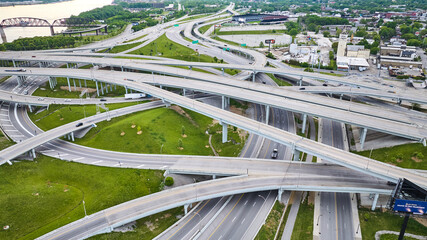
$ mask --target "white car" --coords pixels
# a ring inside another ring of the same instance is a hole
[[[71,102],[71,99],[65,99],[65,102]]]
[[[44,98],[40,97],[39,96],[38,101],[44,101]]]

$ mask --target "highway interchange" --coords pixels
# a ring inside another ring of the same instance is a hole
[[[255,222],[258,211],[250,211],[252,215],[247,215],[244,207],[249,204],[264,206],[260,219],[265,218],[277,195],[277,191],[271,191],[249,194],[243,193],[263,190],[296,190],[338,192],[360,192],[389,194],[392,188],[386,184],[387,180],[394,181],[398,178],[404,176],[422,185],[427,181],[425,175],[408,171],[351,154],[296,136],[285,131],[296,133],[293,112],[325,117],[321,111],[311,108],[321,108],[322,104],[313,105],[317,100],[322,99],[317,96],[309,100],[297,90],[280,89],[258,84],[217,76],[209,79],[208,75],[179,70],[164,66],[156,68],[155,61],[139,61],[119,60],[110,61],[106,58],[90,58],[91,54],[85,57],[69,56],[64,62],[62,54],[43,55],[38,53],[35,61],[31,54],[14,56],[13,61],[84,63],[111,66],[117,66],[170,75],[165,76],[124,72],[109,72],[107,77],[102,71],[34,68],[29,71],[14,75],[25,75],[35,78],[39,76],[62,76],[101,81],[124,86],[150,94],[164,100],[121,109],[109,112],[113,117],[172,103],[200,112],[226,123],[252,132],[250,144],[262,142],[264,147],[254,151],[260,146],[251,147],[252,151],[245,151],[242,157],[268,157],[273,147],[281,149],[279,159],[291,159],[295,149],[361,171],[365,171],[372,176],[334,165],[295,163],[283,161],[268,161],[204,157],[144,155],[119,153],[86,148],[56,138],[74,131],[76,123],[71,123],[44,133],[29,121],[26,111],[12,103],[8,107],[15,117],[11,122],[26,122],[20,132],[24,132],[27,139],[11,148],[1,152],[2,163],[39,146],[37,151],[50,156],[91,164],[106,166],[161,169],[172,172],[226,176],[237,176],[186,186],[152,195],[117,206],[61,228],[43,237],[58,236],[54,239],[72,239],[92,235],[97,232],[107,231],[126,222],[173,207],[206,200],[198,206],[205,206],[206,214],[199,212],[200,220],[211,217],[215,206],[224,206],[223,212],[231,211],[230,206],[235,206],[242,201],[241,210],[232,212],[235,216],[227,218],[228,224],[219,224],[221,217],[216,218],[209,226],[204,224],[205,229],[200,239],[211,237],[215,239],[252,238],[256,233],[248,233],[248,227]],[[394,133],[404,127],[405,136],[421,140],[426,138],[425,118],[418,115],[410,116],[393,112],[374,112],[368,106],[364,110],[362,105],[354,104],[361,118],[368,124],[372,115],[380,122],[369,126],[370,129],[387,128],[381,121],[394,126],[386,129]],[[177,87],[246,100],[255,103],[254,108],[256,112],[251,120],[188,98],[180,96],[155,87],[160,85]],[[243,59],[217,48],[202,48],[199,44],[198,48],[205,54],[214,56],[224,53],[223,59],[232,64],[224,66],[258,73],[255,80],[259,82],[273,82],[261,72],[268,72],[299,77],[301,72],[294,73],[278,69],[267,70],[263,67],[263,60],[253,62],[259,66],[231,65],[241,63]],[[0,91],[1,100],[36,105],[41,101],[35,97],[9,94],[5,91]],[[178,28],[171,28],[171,32],[164,30],[170,39],[183,44],[188,43],[179,36],[180,32],[188,29],[184,23]],[[362,86],[370,89],[365,95],[383,93],[382,97],[390,96],[391,92],[384,92],[383,88],[366,83]],[[425,95],[399,93],[399,99],[425,102]],[[106,113],[81,120],[85,127],[106,119]],[[324,139],[324,143],[341,148],[343,139],[336,139],[335,129],[342,129],[336,126],[330,132],[334,132],[332,141]],[[345,120],[346,116],[329,118],[346,123],[353,123],[355,114]],[[266,105],[271,107],[269,122],[271,126],[256,121],[265,122]],[[222,67],[217,65],[198,63],[193,63],[191,67]],[[161,65],[190,65],[178,61],[160,62]],[[323,103],[324,107],[330,105],[338,106],[341,102],[330,99]],[[56,99],[43,99],[44,104],[61,103]],[[296,107],[289,108],[279,104],[284,99]],[[241,223],[241,230],[232,231],[234,221]],[[156,206],[151,199],[164,199],[163,205]],[[229,199],[226,197],[215,200],[207,200],[212,198],[226,196],[231,194],[238,194]],[[237,92],[248,91],[247,97],[238,96]],[[306,102],[298,108],[300,103],[293,99],[302,99]],[[177,82],[175,78],[170,76],[187,77]],[[2,55],[1,59],[13,60],[7,55]],[[181,239],[182,235],[175,233],[174,239]],[[240,77],[247,77],[248,72],[241,72]],[[93,100],[88,101],[74,104],[90,104]],[[340,124],[330,121],[326,126]],[[252,99],[255,94],[260,94],[259,99]],[[310,108],[310,112],[303,112],[303,108]],[[176,199],[179,195],[180,202],[166,199]],[[197,215],[192,219],[198,225]],[[84,150],[76,155],[75,149]],[[332,234],[334,230],[321,230]],[[198,87],[199,80],[206,81]],[[322,179],[320,187],[318,181],[312,179]],[[298,182],[297,186],[289,185],[293,182]],[[35,134],[30,131],[24,129],[35,129]],[[269,99],[277,97],[276,103]],[[194,223],[187,225],[195,229]],[[192,237],[183,231],[187,238]],[[348,85],[357,84],[349,81]],[[344,88],[340,93],[347,93]],[[348,108],[346,115],[351,113]],[[311,165],[315,170],[309,170]],[[233,163],[237,167],[230,167]]]

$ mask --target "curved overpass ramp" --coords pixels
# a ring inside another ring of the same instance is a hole
[[[226,178],[193,184],[163,191],[130,201],[104,210],[64,226],[37,239],[47,239],[51,240],[68,239],[80,239],[89,237],[100,233],[109,232],[114,228],[138,219],[169,209],[191,203],[201,201],[212,198],[234,194],[277,189],[286,190],[313,191],[352,192],[390,194],[393,188],[388,186],[383,182],[374,182],[364,181],[361,177],[356,178],[344,176],[335,177],[321,176],[314,174],[310,175],[286,174],[288,175],[263,177],[264,176],[250,176]]]

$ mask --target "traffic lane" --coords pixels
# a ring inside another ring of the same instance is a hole
[[[353,240],[354,238],[353,223],[351,203],[350,194],[348,193],[336,193],[336,199],[337,209],[338,235],[338,239],[347,240]]]
[[[322,192],[320,195],[321,199],[320,208],[320,233],[321,239],[333,240],[337,240],[338,235],[337,230],[336,205],[335,193],[327,192]]]

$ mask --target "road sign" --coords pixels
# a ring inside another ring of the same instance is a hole
[[[196,44],[200,41],[197,40],[195,40],[191,42],[193,43],[191,44]]]
[[[244,43],[240,45],[243,47],[246,47],[246,43]]]
[[[275,39],[266,39],[265,42],[267,44],[271,44],[269,43],[274,44],[275,43]]]
[[[180,24],[175,24],[174,27],[178,27],[179,25]]]
[[[408,200],[400,199],[396,199],[395,202],[393,209],[395,211],[404,212],[422,215],[426,214],[427,208],[427,202],[423,201]]]

